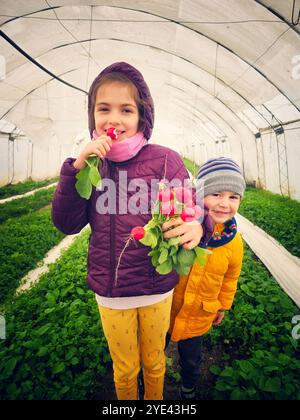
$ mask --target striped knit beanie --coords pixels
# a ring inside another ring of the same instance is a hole
[[[203,185],[198,186],[200,191],[204,188],[204,196],[223,191],[231,191],[243,197],[246,186],[241,170],[238,164],[229,158],[221,157],[220,158],[210,159],[200,167],[197,177],[197,181],[202,181]]]

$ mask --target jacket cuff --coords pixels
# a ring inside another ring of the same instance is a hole
[[[228,304],[226,304],[223,302],[223,305],[222,302],[220,299],[219,299],[221,303],[221,305],[222,303],[221,309],[224,311],[227,311],[231,309],[233,302],[232,302]]]
[[[59,174],[64,175],[75,176],[80,170],[75,168],[73,164],[74,163],[76,159],[74,158],[67,158],[64,162],[61,169],[61,173]]]

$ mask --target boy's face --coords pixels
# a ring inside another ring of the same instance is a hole
[[[102,85],[98,90],[96,97],[94,113],[95,125],[96,130],[99,135],[106,134],[107,129],[111,127],[115,128],[118,134],[118,141],[121,141],[136,134],[138,130],[139,118],[138,108],[129,85],[119,82],[113,82]]]
[[[235,193],[227,191],[223,191],[217,193],[211,194],[204,197],[204,203],[208,210],[210,215],[215,223],[219,224],[224,223],[229,220],[235,215],[238,210],[240,203],[241,199],[239,195]]]

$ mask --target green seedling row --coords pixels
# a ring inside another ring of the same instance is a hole
[[[50,204],[56,187],[50,187],[52,188],[35,192],[34,194],[30,196],[17,199],[6,203],[0,204],[0,224],[4,222],[9,219],[19,217],[26,214],[31,213],[42,208],[43,207]]]
[[[40,181],[34,181],[30,180],[23,182],[15,184],[9,184],[0,188],[0,199],[2,199],[10,197],[16,195],[23,194],[30,191],[34,190],[34,189],[49,185],[50,184],[58,181],[58,177],[57,177],[46,180]]]
[[[50,271],[41,277],[40,281],[30,290],[18,296],[6,307],[5,316],[7,327],[7,335],[5,340],[0,340],[0,399],[21,399],[30,400],[39,399],[46,400],[67,399],[76,400],[95,398],[95,393],[101,393],[101,387],[106,385],[101,379],[106,372],[106,367],[110,357],[102,330],[94,293],[86,288],[86,264],[88,237],[88,232],[84,232],[62,256],[57,263],[52,265]]]
[[[55,228],[51,219],[51,209],[47,208],[35,212],[15,219],[8,220],[0,226],[1,245],[0,252],[0,304],[3,304],[19,285],[21,280],[31,269],[35,268],[37,263],[43,259],[49,250],[59,243],[63,239],[64,235]]]

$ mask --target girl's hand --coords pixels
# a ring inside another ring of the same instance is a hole
[[[203,234],[203,230],[201,224],[197,221],[188,222],[184,222],[180,217],[177,217],[167,222],[162,225],[162,230],[165,231],[170,228],[174,228],[164,233],[164,238],[168,239],[174,237],[180,236],[181,238],[179,245],[183,245],[184,249],[190,250],[198,246]]]
[[[212,325],[214,326],[219,325],[222,321],[225,315],[225,312],[221,310],[219,311],[218,312],[216,318],[214,320]]]
[[[111,148],[112,144],[112,140],[109,136],[103,135],[102,135],[95,140],[88,143],[82,151],[77,159],[73,164],[76,169],[81,169],[85,167],[86,165],[85,160],[91,155],[96,155],[100,158],[104,158]]]

